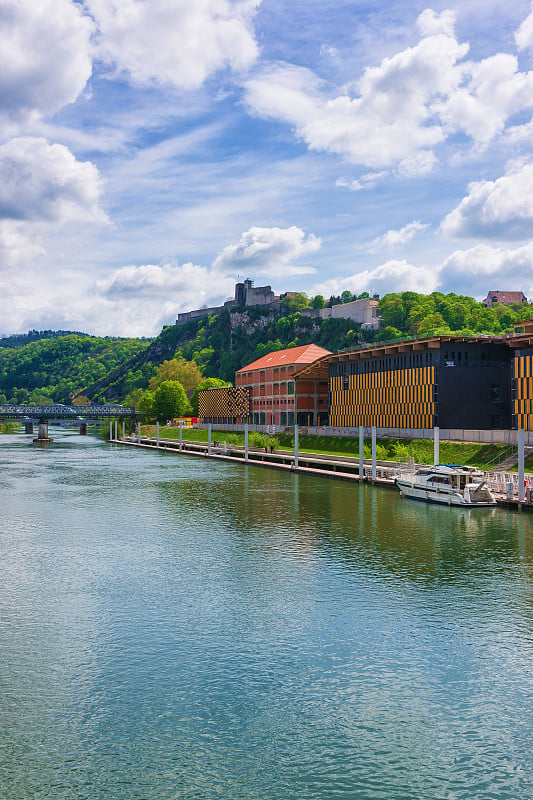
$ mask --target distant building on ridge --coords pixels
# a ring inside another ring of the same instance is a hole
[[[502,305],[522,304],[527,303],[527,298],[522,291],[490,291],[487,296],[482,302],[486,307],[492,307],[497,304]]]

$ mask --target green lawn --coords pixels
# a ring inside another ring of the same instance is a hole
[[[440,462],[465,464],[481,468],[487,466],[492,459],[501,454],[507,449],[506,445],[463,443],[440,441]],[[377,460],[388,461],[406,460],[410,455],[418,463],[433,464],[433,440],[377,440]],[[299,434],[299,449],[301,453],[331,454],[358,457],[359,451],[358,437],[334,437]],[[244,433],[232,433],[213,429],[212,439],[234,444],[244,445]],[[207,442],[208,430],[187,428],[183,430],[183,440]],[[277,442],[276,450],[294,451],[294,436],[290,434],[278,434],[275,438]],[[160,438],[179,440],[179,428],[160,427]],[[141,430],[144,435],[155,436],[156,426],[143,425]],[[365,458],[371,458],[371,440],[365,439]],[[526,468],[533,469],[533,455],[526,459]],[[268,437],[262,437],[257,445],[262,446],[261,442],[268,441]]]

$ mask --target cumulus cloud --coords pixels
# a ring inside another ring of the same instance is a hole
[[[531,237],[533,218],[533,164],[525,164],[521,169],[501,177],[494,181],[482,181],[471,183],[468,188],[468,194],[455,209],[448,214],[440,225],[444,233],[451,236],[480,236],[504,239],[523,239]]]
[[[128,75],[132,82],[138,85],[163,84],[185,89],[199,88],[208,76],[221,69],[228,67],[234,70],[242,70],[252,65],[259,53],[250,22],[262,0],[150,0],[85,0],[85,4],[98,25],[97,52],[100,59],[114,66],[118,72]]]
[[[218,271],[237,273],[247,272],[251,275],[261,275],[275,277],[284,277],[314,273],[315,269],[305,266],[297,266],[294,262],[319,250],[321,246],[321,239],[311,234],[306,238],[303,230],[294,226],[284,229],[275,227],[265,228],[254,226],[244,233],[237,244],[228,245],[215,260],[213,265]]]
[[[49,236],[60,231],[65,243],[74,233],[79,236],[80,226],[104,223],[108,219],[99,204],[100,180],[96,167],[89,162],[79,162],[64,145],[52,145],[40,138],[20,137],[0,146],[0,270],[4,285],[15,286],[18,268],[23,268],[27,283],[39,282],[46,242]],[[23,306],[27,303],[28,289],[19,287],[24,299]],[[38,296],[37,305],[42,302],[42,296]]]
[[[133,266],[125,266],[116,270],[108,277],[97,282],[96,287],[98,292],[109,299],[128,298],[128,303],[133,296],[141,302],[148,300],[167,300],[171,293],[175,295],[174,304],[177,310],[221,302],[233,295],[234,283],[232,279],[201,266],[189,262],[182,265],[166,264],[161,266],[152,264]]]
[[[439,286],[440,290],[472,295],[479,298],[486,296],[488,291],[499,289],[522,290],[528,297],[533,298],[533,242],[515,249],[493,247],[483,244],[464,250],[458,250],[451,254],[439,268]]]
[[[84,14],[80,5],[67,0],[0,0],[0,52],[2,56],[2,66],[0,70],[0,122],[5,123],[23,122],[38,116],[51,114],[75,100],[83,90],[91,74],[90,37],[94,27],[92,21]]]
[[[412,264],[405,260],[391,260],[355,274],[315,284],[308,293],[312,295],[319,293],[324,296],[337,295],[346,288],[356,293],[366,291],[383,295],[390,292],[414,291],[426,294],[436,291],[464,294],[482,299],[493,289],[522,290],[529,298],[533,298],[533,242],[514,249],[481,244],[468,249],[455,251],[442,262],[422,266]]]
[[[49,221],[58,223],[73,222],[103,222],[106,218],[99,204],[101,184],[97,168],[90,162],[79,162],[66,146],[58,144],[49,144],[44,138],[20,137],[11,140],[0,147],[0,215],[3,219],[34,221]]]
[[[519,28],[515,33],[515,41],[519,50],[533,48],[533,9],[530,14],[523,22]]]
[[[358,294],[364,291],[382,295],[390,292],[411,290],[423,293],[430,293],[436,289],[438,282],[438,271],[430,267],[422,267],[413,265],[405,260],[390,260],[385,263],[349,276],[336,278],[314,285],[310,291],[310,295],[321,294],[326,297],[340,292],[348,288],[353,292]]]
[[[371,251],[383,249],[391,250],[399,246],[403,246],[413,239],[419,232],[426,229],[429,225],[421,223],[418,219],[397,230],[391,229],[382,236],[373,240],[370,247]]]
[[[246,102],[253,113],[293,125],[297,134],[310,149],[338,154],[350,161],[371,168],[395,168],[403,176],[423,175],[431,171],[437,160],[434,150],[450,136],[459,133],[469,136],[477,148],[484,148],[500,132],[513,114],[533,108],[533,74],[519,72],[517,59],[512,55],[498,54],[480,62],[464,61],[470,46],[458,42],[454,32],[455,13],[446,10],[440,14],[426,9],[416,22],[422,38],[417,44],[383,60],[378,66],[367,67],[360,79],[337,95],[310,70],[286,64],[270,66],[245,82]]]

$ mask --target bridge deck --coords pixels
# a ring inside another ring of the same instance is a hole
[[[69,406],[61,404],[43,405],[18,405],[0,404],[0,419],[26,418],[31,419],[45,418],[66,419],[96,419],[122,417],[135,417],[135,407],[123,406],[114,404],[98,405]]]

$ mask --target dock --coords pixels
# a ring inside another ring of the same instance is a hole
[[[270,469],[286,470],[294,473],[314,475],[320,477],[356,483],[360,481],[358,459],[353,457],[303,453],[299,451],[297,467],[295,466],[293,453],[280,451],[266,452],[262,449],[249,447],[247,463],[245,459],[245,448],[239,444],[225,447],[212,445],[210,454],[207,442],[183,441],[181,449],[179,441],[166,439],[141,436],[131,436],[124,439],[111,438],[110,443],[160,451],[178,453],[184,456],[204,457],[216,460],[260,466]],[[378,462],[376,466],[376,475],[373,480],[371,464],[365,460],[364,473],[362,480],[366,483],[397,491],[394,480],[398,470],[397,465],[393,465],[389,462]],[[516,511],[533,512],[533,502],[507,498],[503,492],[493,488],[492,490],[499,508]]]

